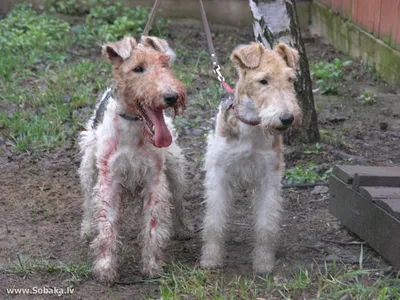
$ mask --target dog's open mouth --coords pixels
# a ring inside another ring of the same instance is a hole
[[[166,147],[170,146],[172,142],[172,137],[170,132],[165,122],[164,116],[162,108],[158,108],[154,109],[147,106],[143,106],[139,105],[140,112],[147,130],[149,131],[150,140],[155,146],[159,148]]]

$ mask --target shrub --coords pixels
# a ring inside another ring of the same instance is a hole
[[[353,62],[349,60],[345,61],[335,58],[332,63],[322,61],[317,63],[312,66],[312,70],[311,74],[314,80],[317,80],[316,83],[322,94],[338,94],[340,82],[342,80],[344,73],[343,68],[348,66]]]
[[[294,169],[285,170],[284,172],[286,179],[287,184],[306,183],[312,183],[322,181],[327,181],[332,172],[332,168],[328,169],[328,170],[321,174],[317,170],[318,168],[316,164],[312,162],[309,162],[305,165],[301,164],[301,163],[297,165]]]
[[[376,103],[376,95],[371,92],[366,90],[360,95],[360,99],[363,103],[368,105],[372,105]]]

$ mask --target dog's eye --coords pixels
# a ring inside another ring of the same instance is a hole
[[[289,77],[288,80],[289,83],[292,83],[294,81],[293,78]]]
[[[143,73],[144,72],[144,68],[141,66],[137,66],[132,70],[136,73]]]
[[[265,79],[264,79],[260,81],[261,84],[266,85],[268,84],[268,81]]]

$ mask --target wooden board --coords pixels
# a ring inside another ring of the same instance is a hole
[[[353,189],[358,190],[362,186],[372,186],[395,187],[400,187],[400,170],[391,170],[390,171],[391,167],[386,174],[379,174],[380,172],[374,173],[376,174],[370,173],[355,173],[353,181],[353,186],[352,184]]]
[[[390,261],[395,267],[400,268],[400,237],[400,221],[372,201],[368,199],[352,188],[352,185],[344,183],[339,177],[332,175],[329,180],[330,194],[330,211],[347,227],[368,243],[381,255]]]
[[[346,165],[336,165],[333,170],[333,174],[343,181],[343,182],[348,184],[353,183],[356,190],[358,187],[367,185],[370,186],[393,186],[400,187],[400,167],[380,167],[368,166]]]
[[[360,187],[359,190],[360,194],[380,207],[392,215],[400,221],[400,188],[394,187],[384,187],[378,186],[380,187]]]

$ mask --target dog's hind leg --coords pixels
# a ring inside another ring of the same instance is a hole
[[[207,268],[215,268],[223,266],[224,252],[225,234],[228,215],[232,197],[232,186],[226,181],[225,174],[221,169],[211,165],[211,169],[207,170],[205,182],[206,194],[206,210],[203,227],[203,243],[201,261],[201,266]]]
[[[185,173],[186,160],[185,159],[181,152],[181,149],[177,145],[173,144],[169,147],[167,154],[166,161],[166,174],[171,194],[172,206],[172,212],[173,232],[175,237],[179,239],[189,239],[192,235],[191,228],[187,225],[185,205],[184,204],[184,194],[186,191],[187,185],[184,177]]]

